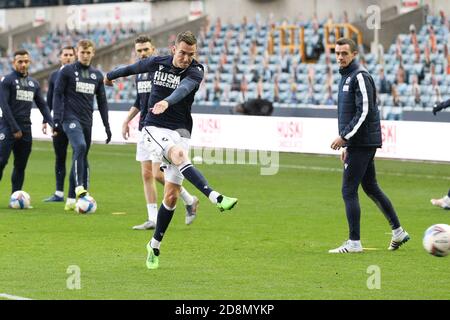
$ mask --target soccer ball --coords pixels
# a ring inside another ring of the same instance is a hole
[[[31,199],[29,194],[25,191],[19,190],[20,191],[16,191],[11,195],[9,203],[9,207],[15,209],[26,209],[30,207],[30,203]]]
[[[96,202],[94,198],[88,195],[87,195],[78,199],[76,203],[76,212],[83,214],[88,214],[96,212],[97,206]]]
[[[438,257],[442,257],[447,256],[450,252],[450,226],[446,224],[435,224],[428,228],[425,232],[423,240],[423,245],[426,251],[431,254]]]

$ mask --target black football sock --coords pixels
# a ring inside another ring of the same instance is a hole
[[[175,208],[168,208],[163,202],[160,207],[158,211],[158,215],[157,222],[154,233],[153,238],[158,241],[161,242],[166,231],[174,214]]]
[[[183,176],[190,182],[207,197],[209,197],[209,196],[213,190],[210,188],[206,179],[199,170],[194,167],[191,163],[184,163],[178,167]]]

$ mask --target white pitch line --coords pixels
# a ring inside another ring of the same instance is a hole
[[[402,177],[407,177],[423,179],[450,180],[450,176],[427,175],[417,174],[403,173],[399,173],[380,171],[376,170],[378,175],[384,175]],[[278,167],[281,168],[292,169],[307,170],[327,172],[341,172],[344,170],[342,168],[336,167],[333,168],[329,167],[311,166],[297,165],[279,164]],[[117,157],[128,157],[132,158],[129,153],[107,152],[102,152],[100,151],[95,154],[103,155],[107,155]],[[265,168],[268,166],[260,163],[244,163],[238,165],[248,165],[259,166]],[[44,151],[48,151],[52,149],[47,148],[33,148],[33,150]],[[204,158],[203,163],[207,162],[211,159]],[[407,160],[392,159],[389,160],[405,161]],[[422,161],[410,161],[419,163]],[[228,164],[223,163],[227,166]],[[213,164],[216,165],[221,165],[219,164]],[[428,163],[433,163],[432,161]]]
[[[0,298],[5,298],[11,300],[31,300],[33,299],[18,296],[6,294],[7,293],[1,293],[0,296]]]

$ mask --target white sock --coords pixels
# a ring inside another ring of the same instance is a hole
[[[446,203],[448,205],[450,205],[450,198],[447,194],[446,197],[445,195],[443,199],[444,203]]]
[[[157,239],[152,238],[150,242],[151,249],[152,248],[160,249],[160,246],[161,242],[156,240]]]
[[[356,247],[361,247],[361,241],[359,240],[350,240],[350,242],[351,246]]]
[[[67,204],[75,204],[76,203],[76,199],[72,198],[67,198],[66,203]]]
[[[59,197],[63,197],[64,196],[64,192],[62,191],[58,191],[57,189],[54,194]]]
[[[154,222],[156,225],[157,219],[157,215],[158,211],[157,204],[155,203],[149,203],[151,204],[147,204],[148,218],[148,220]]]
[[[181,197],[185,205],[192,205],[194,201],[194,199],[191,194],[189,194],[185,188],[181,187],[180,197]]]
[[[216,192],[217,191],[212,191],[209,196],[210,201],[214,204],[217,204],[217,197],[220,196],[220,193]]]
[[[397,237],[403,233],[404,231],[402,227],[399,227],[399,228],[392,230],[393,236],[396,237]]]

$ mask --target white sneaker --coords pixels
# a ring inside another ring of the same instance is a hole
[[[403,244],[409,240],[410,240],[410,236],[409,235],[406,231],[402,231],[402,232],[399,236],[395,237],[393,235],[388,249],[389,250],[396,250]]]
[[[195,219],[197,216],[197,209],[199,204],[199,200],[196,196],[192,196],[194,200],[192,205],[186,205],[186,211],[185,220],[185,224],[188,225],[192,224]]]
[[[136,230],[144,230],[155,229],[156,226],[154,222],[152,221],[146,221],[146,222],[140,225],[133,226],[133,229]]]
[[[450,209],[450,199],[447,195],[440,199],[432,199],[430,200],[432,204],[432,205],[442,207],[440,208],[448,209],[446,210]]]
[[[360,241],[356,241],[348,240],[344,242],[343,245],[335,249],[329,250],[329,253],[359,253],[363,252],[363,249]]]

